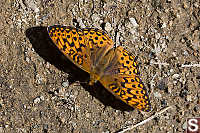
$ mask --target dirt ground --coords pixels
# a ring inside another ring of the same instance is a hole
[[[108,133],[122,131],[122,129],[135,124],[150,117],[153,114],[168,106],[172,106],[172,108],[150,121],[128,132],[141,133],[162,133],[166,132],[171,133],[182,132],[186,132],[186,119],[189,117],[196,117],[200,116],[200,0],[115,0],[82,0],[78,1],[68,0],[0,0],[0,97],[0,133],[99,133]],[[140,67],[141,77],[149,92],[151,102],[153,109],[151,113],[144,113],[133,109],[116,99],[99,83],[92,86],[86,85],[89,75],[78,68],[63,56],[51,42],[46,31],[46,27],[53,24],[67,25],[79,28],[94,27],[106,30],[117,46],[121,45],[134,55],[138,56],[138,60]]]

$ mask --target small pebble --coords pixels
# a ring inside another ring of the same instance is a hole
[[[26,62],[28,62],[29,64],[30,60],[28,57],[27,57],[25,57]]]
[[[166,23],[164,22],[162,26],[162,28],[166,28]]]
[[[186,99],[188,100],[186,101],[192,101],[192,96],[191,95],[187,95]]]
[[[172,52],[172,54],[175,58],[177,56],[176,52]]]
[[[76,126],[78,125],[74,122],[72,122],[73,129],[74,128],[78,127]]]
[[[182,126],[182,127],[185,131],[187,128],[187,122],[186,120]]]
[[[177,81],[173,81],[173,84],[176,85],[177,83]]]
[[[76,96],[80,93],[78,91],[74,91],[74,96]]]
[[[48,125],[46,124],[44,124],[43,127],[44,130],[48,130]]]
[[[69,81],[68,80],[62,83],[63,88],[64,87],[68,87],[69,85]]]
[[[179,77],[180,75],[179,74],[175,74],[171,77],[174,79],[180,78]]]
[[[100,18],[98,14],[93,14],[92,16],[92,20],[95,22],[99,22],[100,20]]]
[[[171,94],[172,92],[173,84],[169,84],[171,85],[169,87],[168,85],[167,92]]]
[[[82,18],[78,17],[77,20],[81,28],[85,28],[86,27],[82,20]]]
[[[134,35],[137,34],[137,30],[133,28],[132,27],[129,31],[130,33]]]
[[[189,56],[189,53],[185,50],[184,49],[183,55],[188,56]]]
[[[132,124],[132,122],[131,121],[127,121],[126,120],[125,125],[127,125],[127,126]]]
[[[163,97],[162,96],[159,92],[154,92],[153,95],[154,93],[154,97],[159,98]]]
[[[35,104],[40,102],[41,99],[38,97],[34,99],[34,102]]]
[[[135,18],[129,18],[129,20],[134,28],[136,28],[140,25],[138,25]]]
[[[200,8],[198,7],[200,6],[198,2],[195,2],[194,5],[196,8]]]
[[[105,29],[108,33],[109,32],[112,30],[112,26],[108,21],[105,25]]]
[[[194,111],[197,112],[199,111],[200,113],[200,106],[198,105],[194,107]]]
[[[157,33],[156,32],[155,37],[157,40],[160,39],[161,35],[160,33]]]
[[[44,96],[40,96],[40,98],[43,102],[44,100]]]
[[[86,113],[86,117],[89,118],[90,117],[90,113]]]

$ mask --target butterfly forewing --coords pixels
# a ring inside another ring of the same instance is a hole
[[[82,30],[71,27],[70,27],[55,25],[56,26],[52,26],[48,27],[48,31],[49,35],[54,43],[65,56],[69,59],[75,64],[79,67],[87,72],[91,71],[90,70],[90,61],[88,53],[87,48],[88,47],[85,42],[86,40],[82,31]]]
[[[85,37],[89,39],[90,41],[90,46],[92,49],[94,44],[96,48],[100,48],[106,45],[109,45],[108,48],[113,48],[114,44],[113,42],[105,32],[101,30],[94,28],[84,28],[86,29],[82,29]]]
[[[92,28],[79,29],[71,27],[56,25],[52,26],[49,26],[47,29],[50,37],[62,53],[75,64],[82,69],[89,73],[90,73],[90,69],[92,64],[94,64],[90,61],[95,61],[90,58],[96,56],[93,51],[98,51],[100,48],[106,46],[104,45],[108,45],[106,50],[112,48],[114,44],[104,31],[98,29]]]

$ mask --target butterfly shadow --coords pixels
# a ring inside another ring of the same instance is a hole
[[[85,72],[79,68],[75,65],[63,55],[53,43],[50,38],[47,31],[47,27],[44,27],[41,26],[37,27],[32,27],[26,30],[25,35],[26,33],[26,36],[29,40],[37,54],[43,58],[46,61],[53,65],[58,69],[69,74],[69,75],[68,79],[70,84],[79,81],[86,91],[88,91],[92,96],[96,98],[106,106],[110,106],[115,109],[123,111],[130,111],[134,110],[134,109],[121,101],[122,100],[117,99],[109,92],[98,82],[95,85],[91,86],[82,82],[87,82],[89,79],[89,74]]]

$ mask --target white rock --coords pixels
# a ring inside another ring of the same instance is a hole
[[[93,14],[92,16],[92,20],[95,22],[99,22],[100,18],[98,14]]]
[[[40,12],[39,11],[39,9],[35,1],[33,0],[25,0],[25,4],[30,8],[36,13]]]
[[[25,57],[26,62],[28,62],[29,64],[30,60],[28,57],[27,57]]]
[[[86,117],[88,118],[92,115],[90,113],[86,113]]]
[[[187,128],[187,122],[186,120],[182,126],[182,127],[185,131]]]
[[[44,100],[44,96],[40,96],[40,98],[43,102]]]
[[[108,33],[109,32],[112,30],[112,27],[110,23],[108,21],[105,25],[105,29]]]
[[[155,37],[157,40],[160,39],[161,35],[162,34],[158,33],[154,35],[156,36]]]
[[[34,102],[35,104],[40,102],[41,99],[38,97],[34,99]]]
[[[188,102],[192,101],[192,96],[191,95],[187,95],[187,98],[186,96],[187,101],[190,101]]]
[[[172,54],[175,58],[177,56],[176,52],[172,52]]]
[[[179,74],[175,74],[171,77],[174,79],[180,78],[179,77],[180,75]]]
[[[189,56],[189,54],[185,49],[183,53],[185,56]]]
[[[63,88],[64,87],[68,87],[69,85],[69,81],[68,80],[62,83]]]
[[[154,93],[154,97],[159,98],[163,97],[162,96],[159,92],[154,92],[153,95]]]
[[[166,23],[164,22],[162,26],[162,28],[166,28]]]
[[[135,18],[129,18],[129,20],[134,28],[136,28],[140,25],[138,25]]]
[[[175,71],[172,69],[170,69],[170,73],[173,73]]]
[[[86,27],[82,20],[82,18],[78,17],[77,20],[78,21],[81,28],[85,28]]]
[[[137,32],[137,30],[133,28],[132,28],[129,30],[131,34],[135,35]]]

